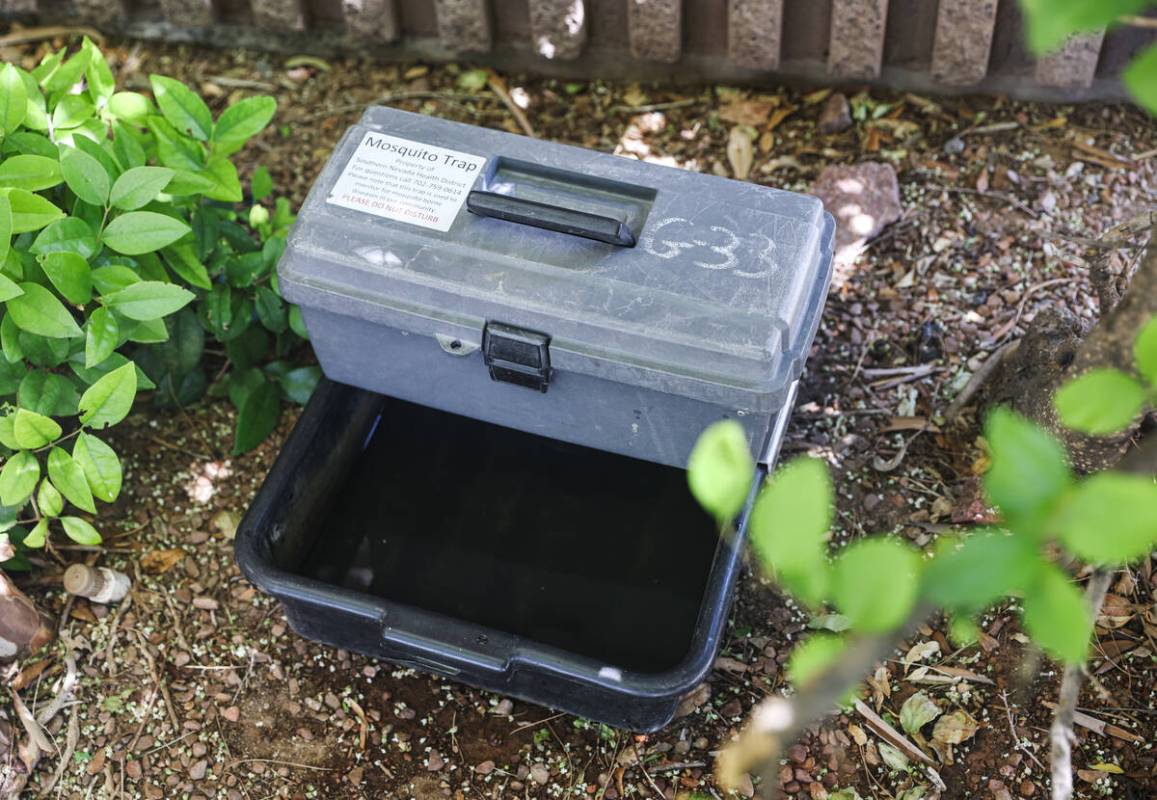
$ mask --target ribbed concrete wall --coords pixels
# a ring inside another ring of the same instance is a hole
[[[0,0],[0,14],[58,23],[62,20],[86,21],[110,32],[144,37],[303,52],[370,55],[385,59],[466,59],[495,66],[561,76],[767,83],[787,79],[883,84],[926,91],[1002,91],[1021,95],[1079,99],[1123,96],[1116,76],[1134,53],[1157,38],[1154,29],[1126,28],[1078,36],[1059,52],[1035,62],[1025,51],[1017,0]]]

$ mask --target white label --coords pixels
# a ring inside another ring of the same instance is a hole
[[[444,232],[449,230],[487,158],[368,131],[338,178],[328,199],[329,203],[379,216]]]

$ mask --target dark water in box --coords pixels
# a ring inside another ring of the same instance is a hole
[[[713,524],[691,498],[681,470],[544,438],[389,399],[374,436],[338,492],[317,541],[299,573],[545,643],[628,670],[656,673],[676,666],[688,653],[717,540]]]

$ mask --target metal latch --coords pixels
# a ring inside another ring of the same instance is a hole
[[[487,322],[484,328],[482,346],[485,363],[493,380],[507,382],[546,392],[551,374],[549,351],[550,337],[545,334],[499,323]]]

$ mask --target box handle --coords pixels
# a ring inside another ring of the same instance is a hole
[[[467,209],[478,216],[489,217],[568,234],[623,247],[634,247],[636,243],[635,235],[625,223],[612,218],[587,212],[480,190],[472,190],[467,197]]]

